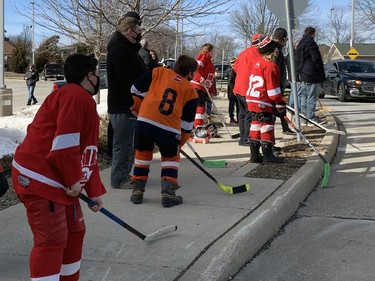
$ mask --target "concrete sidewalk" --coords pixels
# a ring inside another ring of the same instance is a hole
[[[292,214],[298,209],[299,205],[314,188],[323,174],[324,163],[315,155],[288,181],[269,179],[251,178],[244,176],[258,164],[247,163],[250,155],[249,147],[239,146],[237,139],[230,139],[225,130],[220,129],[221,138],[212,139],[209,144],[192,144],[200,155],[205,160],[226,159],[229,165],[224,168],[204,168],[218,180],[229,187],[249,183],[251,188],[249,192],[232,195],[226,193],[186,159],[182,157],[180,166],[179,179],[182,188],[176,192],[184,198],[184,204],[170,208],[162,208],[160,200],[160,161],[159,154],[155,154],[143,204],[134,206],[130,201],[131,190],[111,190],[109,182],[110,168],[103,170],[101,175],[108,192],[103,198],[107,209],[144,234],[150,234],[169,225],[177,225],[177,231],[153,241],[145,242],[100,213],[94,213],[84,206],[87,229],[81,271],[81,280],[104,280],[108,281],[139,280],[227,280],[269,240]],[[29,280],[28,259],[32,243],[32,236],[27,223],[23,205],[19,204],[0,212],[0,280],[9,281]],[[323,141],[327,147],[326,158],[330,163],[336,150],[338,139],[337,135],[327,134]],[[227,112],[228,99],[220,96],[214,99],[221,112]],[[276,128],[277,145],[282,146],[281,124],[277,121]],[[326,127],[337,128],[333,117],[328,115]],[[238,126],[227,125],[232,135],[238,132]],[[196,159],[188,147],[184,145],[183,150]]]

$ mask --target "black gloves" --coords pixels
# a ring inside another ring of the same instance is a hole
[[[276,110],[277,112],[275,114],[276,116],[283,117],[286,115],[286,107],[285,103],[280,103],[276,104]]]

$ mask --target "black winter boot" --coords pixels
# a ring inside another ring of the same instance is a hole
[[[263,153],[263,162],[266,163],[281,163],[285,162],[285,159],[282,157],[276,157],[273,152],[273,146],[271,143],[267,142],[261,144]]]
[[[254,140],[250,140],[250,153],[251,151],[250,162],[253,163],[261,163],[263,162],[263,158],[260,153],[260,147],[261,145],[259,141]]]
[[[161,181],[161,186],[162,192],[161,190],[162,197],[161,201],[163,207],[172,207],[183,203],[183,200],[181,196],[176,196],[175,191],[179,188],[180,188],[177,183],[163,179]]]
[[[133,186],[134,188],[131,195],[130,200],[133,204],[141,204],[143,200],[143,196],[144,194],[145,188],[147,181],[137,180],[133,182]]]

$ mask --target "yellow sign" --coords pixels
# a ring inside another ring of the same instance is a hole
[[[347,52],[347,56],[348,55],[350,59],[354,59],[359,55],[358,51],[354,48],[353,47]]]

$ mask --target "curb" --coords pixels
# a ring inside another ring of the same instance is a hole
[[[283,225],[298,209],[300,205],[313,190],[320,181],[324,171],[324,164],[318,156],[314,155],[288,180],[278,187],[272,195],[262,203],[254,208],[241,222],[212,245],[196,263],[189,268],[179,280],[187,281],[192,280],[210,281],[212,280],[223,281],[230,280],[231,276],[236,274],[246,262],[250,261],[266,242],[274,236]],[[322,141],[326,149],[324,156],[330,164],[336,152],[339,138],[337,134],[326,134]],[[338,127],[330,113],[327,117],[328,123],[334,123],[335,127]],[[254,165],[250,163],[244,166],[250,165]]]

